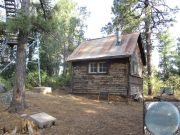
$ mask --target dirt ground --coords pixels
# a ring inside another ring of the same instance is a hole
[[[128,104],[125,102],[113,102],[109,103],[107,102],[89,99],[81,96],[66,94],[62,92],[51,95],[44,95],[36,93],[28,92],[26,94],[26,99],[29,107],[24,111],[17,114],[10,114],[4,109],[8,107],[1,105],[0,103],[0,129],[5,126],[9,128],[13,128],[19,119],[21,114],[27,114],[29,115],[41,112],[47,113],[58,119],[57,120],[56,125],[51,127],[40,130],[41,135],[143,135],[143,103],[132,102]]]

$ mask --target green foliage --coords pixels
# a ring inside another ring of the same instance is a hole
[[[13,66],[10,66],[0,74],[3,78],[7,80],[11,78],[14,78],[15,76],[15,65],[11,65]]]
[[[84,38],[84,28],[86,28],[86,26],[84,23],[85,19],[88,14],[85,7],[84,9],[84,7],[77,10],[76,5],[75,3],[70,0],[60,0],[54,8],[52,9],[51,14],[52,22],[56,23],[55,28],[56,29],[51,29],[51,31],[42,35],[41,46],[41,61],[43,70],[46,71],[49,76],[53,76],[58,75],[62,72],[64,73],[67,71],[68,65],[66,61],[66,60],[68,56],[74,49]]]
[[[179,75],[175,75],[171,74],[168,79],[168,81],[167,79],[165,83],[167,87],[168,86],[174,88],[176,95],[180,96],[180,76]]]
[[[6,28],[6,23],[1,21],[0,21],[0,33],[4,34],[3,33],[3,32]]]
[[[48,76],[42,84],[44,86],[52,87],[54,89],[58,88],[60,86],[59,83],[59,77],[57,76]]]
[[[150,79],[153,85],[153,94],[155,95],[159,94],[159,92],[160,88],[164,86],[164,85],[163,81],[158,78],[158,73],[155,67],[153,67],[153,69],[152,78]],[[148,69],[145,69],[144,80],[144,87],[143,85],[144,89],[144,95],[148,95],[148,84],[147,71],[146,70]]]
[[[57,23],[54,18],[49,18],[49,20],[46,20],[43,16],[42,10],[40,9],[38,4],[34,4],[32,8],[35,8],[35,11],[39,12],[37,13],[39,14],[31,13],[28,17],[23,11],[19,10],[17,12],[16,17],[10,18],[8,19],[6,23],[1,22],[0,25],[0,31],[1,29],[5,30],[5,29],[9,31],[10,32],[14,32],[21,31],[25,33],[36,32],[34,31],[48,32],[54,30],[52,29],[56,29]]]
[[[26,33],[31,31],[32,26],[30,17],[26,15],[20,10],[19,10],[16,15],[16,17],[8,19],[7,22],[7,30],[11,32],[17,32],[18,30],[22,31]]]
[[[153,86],[153,95],[158,95],[160,91],[161,87],[169,87],[173,88],[178,96],[180,95],[180,76],[178,75],[170,74],[168,79],[165,80],[167,81],[163,81],[159,79],[158,71],[154,68],[153,69],[153,75],[151,79]],[[149,94],[147,93],[148,91],[148,83],[147,85],[148,80],[146,75],[144,75],[144,95],[145,95]]]
[[[7,90],[11,90],[13,86],[13,82],[14,78],[13,79],[11,78],[7,79],[7,80],[2,77],[0,77],[0,84],[2,84],[6,89]]]
[[[139,11],[133,10],[136,6],[138,2],[137,0],[126,0],[128,1],[122,0],[114,0],[113,3],[112,11],[115,17],[113,18],[112,23],[108,23],[105,27],[103,27],[101,31],[104,32],[106,32],[108,34],[112,33],[114,28],[116,29],[118,27],[124,33],[129,33],[137,30],[140,24],[141,24],[142,18],[138,17],[139,15]]]
[[[41,76],[42,86],[52,87],[54,89],[61,87],[67,86],[71,86],[70,85],[71,76],[69,75],[65,76],[61,75],[61,76],[56,75],[52,76],[48,76],[46,72],[42,71],[41,72]],[[39,85],[38,82],[39,84],[38,75],[38,71],[35,70],[35,71],[28,72],[26,79],[26,86],[29,90],[30,89],[34,87]]]
[[[159,45],[158,49],[160,56],[160,60],[159,64],[160,72],[159,70],[160,79],[162,79],[164,81],[168,79],[169,77],[171,65],[172,49],[174,42],[168,30],[161,32],[158,36],[159,41]]]
[[[60,75],[62,76],[56,76],[46,77],[45,81],[41,84],[43,84],[43,86],[48,86],[54,88],[52,89],[57,89],[57,88],[66,86],[70,86],[70,76],[64,77],[66,76]]]
[[[171,62],[170,60],[171,64],[170,67],[171,65],[170,70],[171,74],[179,75],[180,77],[180,37],[179,39],[178,37],[176,46],[173,52],[172,53],[171,58]]]
[[[35,71],[28,72],[26,78],[26,87],[30,89],[33,87],[34,87],[39,85],[39,77],[38,70],[33,70]],[[46,81],[47,76],[46,72],[42,71],[41,72],[41,79],[42,83]]]
[[[123,32],[128,32],[126,33],[132,32],[138,30],[144,30],[145,32],[145,26],[147,29],[147,21],[150,25],[148,26],[151,31],[153,31],[154,30],[156,32],[165,28],[170,24],[170,25],[174,22],[175,18],[174,16],[179,10],[177,7],[171,8],[170,9],[168,4],[162,0],[157,1],[141,0],[143,1],[133,0],[113,0],[112,13],[113,11],[114,17],[112,20],[113,28],[117,29],[115,28],[119,27],[122,31]],[[108,29],[107,25],[106,24],[106,29],[103,29],[108,32],[110,29],[112,32],[112,28]]]
[[[14,65],[7,68],[7,69],[0,74],[0,83],[4,85],[7,90],[11,90],[13,86],[14,82],[15,74],[15,66]]]
[[[41,73],[42,85],[46,86],[50,86],[54,88],[61,87],[66,85],[70,85],[69,65],[66,61],[68,56],[74,49],[84,38],[85,28],[87,27],[85,23],[86,17],[89,15],[85,7],[78,8],[76,4],[71,0],[60,0],[54,3],[56,5],[49,9],[48,8],[48,13],[46,17],[44,17],[44,12],[40,4],[31,4],[31,11],[29,16],[25,15],[21,10],[18,10],[16,17],[8,19],[6,23],[0,22],[0,31],[6,30],[9,32],[15,33],[19,31],[26,33],[28,35],[33,35],[37,32],[41,33],[41,47],[40,51],[41,69]],[[28,70],[26,78],[26,87],[31,88],[38,85],[38,73],[37,66],[32,65],[28,65],[29,70]],[[14,78],[14,69],[10,69],[5,72],[3,72],[2,76],[5,81],[4,82],[9,81],[9,78]],[[33,54],[36,50],[36,46],[31,52],[33,57],[37,56]],[[62,69],[64,74],[60,75],[62,73]]]

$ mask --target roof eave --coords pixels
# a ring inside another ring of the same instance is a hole
[[[141,55],[141,58],[144,66],[146,66],[146,58],[144,48],[142,41],[141,33],[140,32],[138,39],[138,43]]]
[[[109,59],[122,58],[128,58],[132,55],[120,55],[118,56],[113,56],[103,57],[89,58],[75,59],[68,59],[65,61],[70,62],[82,61],[93,60],[104,60]]]

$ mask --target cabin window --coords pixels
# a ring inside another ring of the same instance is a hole
[[[104,62],[101,62],[97,63],[89,63],[89,73],[107,73],[107,64]]]
[[[98,63],[98,72],[101,73],[107,73],[107,64],[105,63]]]
[[[90,63],[89,66],[89,73],[97,73],[97,63]]]

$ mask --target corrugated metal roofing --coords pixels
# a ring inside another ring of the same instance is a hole
[[[115,35],[106,37],[104,38],[94,39],[82,42],[73,52],[68,58],[67,61],[72,61],[85,60],[90,59],[88,60],[95,59],[102,59],[118,57],[127,57],[133,54],[134,51],[137,44],[140,33],[131,33],[133,34],[128,34],[120,36],[121,42],[120,46],[116,45],[117,41],[117,37]]]

